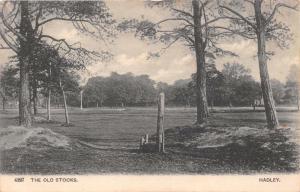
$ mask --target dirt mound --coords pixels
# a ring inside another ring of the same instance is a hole
[[[48,129],[39,127],[37,128],[27,128],[20,126],[9,126],[8,128],[0,129],[0,150],[7,150],[15,148],[29,148],[35,150],[45,150],[51,148],[61,148],[70,149],[70,139],[67,137],[63,135],[54,132]]]
[[[260,140],[264,140],[263,147],[267,147],[269,142],[279,140],[282,142],[285,140],[289,142],[295,141],[296,138],[293,133],[295,131],[289,128],[270,130],[266,128],[261,128],[241,127],[209,127],[201,128],[194,126],[185,126],[183,127],[178,127],[171,129],[166,130],[166,138],[169,142],[167,143],[180,143],[186,146],[197,148],[210,148],[221,147],[226,146],[232,144],[237,144],[243,146],[247,144],[245,142],[251,138],[254,138]]]
[[[199,157],[211,159],[218,162],[235,166],[247,167],[252,170],[277,171],[292,171],[299,170],[299,144],[295,133],[295,129],[289,128],[283,128],[271,130],[264,128],[238,127],[225,126],[223,127],[214,127],[214,126],[202,128],[190,126],[186,126],[184,127],[177,127],[173,129],[166,130],[165,134],[166,142],[166,148],[173,152],[179,153],[183,153],[187,155],[193,155]]]
[[[246,127],[232,127],[230,128],[222,130],[224,131],[216,132],[207,132],[199,135],[191,141],[188,141],[184,143],[187,145],[192,145],[196,147],[197,148],[201,148],[218,147],[225,146],[231,144],[245,145],[245,138],[248,137],[252,136],[253,137],[257,137],[268,136],[272,131],[265,129],[261,129]]]
[[[45,124],[49,124],[60,123],[60,122],[52,120],[47,120],[47,118],[42,116],[38,116],[40,115],[36,116],[33,116],[32,118],[35,123]]]

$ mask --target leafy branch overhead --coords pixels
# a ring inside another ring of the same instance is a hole
[[[179,6],[175,3],[170,1],[165,1],[164,0],[165,4],[154,4],[152,3],[148,6],[152,7],[159,6],[167,6],[170,12],[172,17],[166,18],[156,22],[143,19],[129,19],[125,20],[118,25],[118,30],[128,32],[134,32],[136,36],[144,40],[150,40],[156,42],[154,43],[161,42],[166,45],[161,49],[160,53],[164,53],[167,49],[176,43],[179,42],[188,47],[189,49],[194,50],[195,48],[195,39],[194,30],[195,26],[193,13],[191,9],[190,5]],[[229,51],[225,50],[218,45],[218,41],[226,38],[227,34],[219,31],[222,29],[216,25],[222,23],[224,19],[231,19],[227,17],[218,16],[216,4],[211,1],[206,1],[201,4],[200,10],[201,12],[201,24],[200,24],[203,40],[202,44],[208,47],[206,52],[208,57],[222,56],[226,55],[237,56],[237,55]]]
[[[94,37],[106,43],[109,39],[115,35],[114,28],[114,20],[108,9],[103,1],[29,1],[29,15],[34,38],[36,42],[43,41],[58,49],[65,54],[69,54],[73,55],[80,54],[80,56],[87,56],[87,59],[109,59],[112,55],[107,51],[96,52],[88,50],[82,47],[81,43],[70,44],[66,39],[60,39],[44,33],[44,28],[51,23],[60,22],[64,22],[71,23],[78,31]],[[9,48],[18,53],[20,45],[18,39],[26,40],[18,30],[20,27],[20,3],[16,1],[5,1],[1,3],[0,21],[2,26],[0,29],[0,34],[4,44],[0,44],[2,49]]]
[[[288,25],[286,25],[284,21],[277,19],[276,16],[282,11],[286,11],[290,10],[299,11],[299,1],[291,1],[295,3],[288,4],[274,1],[263,2],[265,1],[260,1],[248,0],[243,3],[239,1],[235,0],[229,1],[219,1],[219,13],[222,17],[226,17],[230,18],[231,22],[229,27],[225,28],[221,26],[219,27],[222,31],[230,36],[238,35],[244,38],[249,39],[256,39],[258,33],[262,30],[264,31],[266,36],[266,40],[275,41],[280,48],[286,48],[289,46],[289,42],[292,40],[293,36]],[[261,13],[255,12],[258,6],[262,7]],[[239,11],[236,10],[243,10],[243,14]],[[259,23],[256,22],[261,20],[261,22]]]

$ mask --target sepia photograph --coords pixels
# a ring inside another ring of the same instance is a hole
[[[300,2],[296,0],[147,0],[45,1],[9,1],[1,0],[0,6],[0,175],[12,175],[15,182],[23,182],[26,175],[53,175],[56,182],[78,182],[80,176],[89,175],[109,176],[114,175],[156,176],[189,175],[195,176],[266,175],[256,179],[258,183],[278,183],[282,182],[282,178],[268,175],[278,174],[297,175],[300,169],[300,105],[299,101],[300,85]],[[30,182],[52,182],[53,178],[31,178]],[[61,174],[75,176],[58,178]]]

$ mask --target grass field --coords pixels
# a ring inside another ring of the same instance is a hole
[[[248,165],[234,165],[208,157],[196,157],[192,155],[168,153],[164,155],[152,154],[142,154],[137,151],[139,144],[139,138],[145,134],[153,135],[156,131],[156,124],[157,112],[156,108],[127,108],[127,110],[91,108],[82,110],[75,108],[70,110],[70,120],[73,126],[69,127],[60,126],[64,121],[64,114],[62,109],[53,109],[52,114],[52,119],[56,122],[48,123],[37,123],[33,126],[48,128],[56,132],[74,139],[91,143],[102,147],[102,150],[79,147],[67,152],[60,149],[55,149],[45,152],[23,151],[18,149],[2,152],[2,172],[13,173],[17,172],[26,173],[112,173],[116,172],[121,173],[229,173],[241,172],[245,173],[261,171],[274,171],[274,170],[249,167]],[[230,111],[225,112],[222,108],[216,108],[216,112],[212,113],[210,118],[213,119],[213,126],[223,128],[228,126],[235,127],[246,126],[259,128],[266,126],[264,111],[253,112],[248,108],[234,108]],[[195,121],[196,116],[194,108],[166,108],[165,125],[165,129],[170,129],[176,127],[183,127],[187,125],[192,125]],[[299,119],[299,112],[292,112],[288,109],[282,108],[278,113],[280,122],[283,127],[291,127],[295,130],[295,134],[298,134],[297,119]],[[1,129],[5,129],[9,125],[17,125],[17,111],[13,110],[9,110],[5,112],[2,112],[0,117]],[[40,109],[41,115],[45,116],[43,109]]]

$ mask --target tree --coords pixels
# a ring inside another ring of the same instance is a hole
[[[299,76],[300,70],[299,66],[295,65],[292,65],[290,68],[290,69],[289,73],[287,77],[286,88],[286,96],[284,97],[287,97],[295,101],[296,101],[298,112],[300,107],[299,104]]]
[[[154,86],[155,82],[150,79],[148,75],[143,75],[135,76],[131,73],[121,74],[114,72],[108,77],[93,77],[89,79],[87,83],[84,87],[84,93],[83,97],[86,102],[98,107],[98,103],[101,106],[105,105],[112,106],[146,106],[154,103],[156,94],[156,91]]]
[[[222,72],[223,77],[224,75],[224,85],[220,88],[220,92],[223,92],[223,95],[225,95],[225,102],[230,105],[229,106],[233,105],[240,106],[246,106],[253,105],[254,108],[254,102],[256,99],[260,99],[261,95],[261,89],[259,83],[256,82],[250,74],[251,71],[243,65],[238,63],[225,63]]]
[[[238,83],[234,89],[234,96],[233,103],[234,105],[245,106],[250,106],[252,105],[255,111],[255,105],[254,101],[261,98],[261,90],[260,86],[258,82],[255,82],[252,78],[247,80],[242,80]]]
[[[66,91],[75,92],[73,91],[79,92],[79,86],[78,81],[79,77],[76,76],[75,71],[76,70],[80,70],[85,68],[85,64],[79,59],[75,57],[69,58],[68,58],[64,56],[60,56],[58,51],[57,50],[53,50],[53,52],[49,60],[50,60],[50,70],[49,76],[51,80],[52,81],[49,81],[50,84],[48,88],[49,90],[52,86],[52,90],[55,89],[60,91],[63,97],[63,100],[65,112],[66,125],[70,124],[67,106]],[[50,109],[50,101],[48,104],[48,108]],[[50,97],[50,95],[48,95],[48,100]]]
[[[193,90],[191,90],[189,86],[189,81],[190,83],[191,79],[182,79],[174,82],[174,84],[170,87],[172,87],[172,91],[174,96],[173,101],[175,104],[184,105],[188,107],[190,107],[191,103],[191,98],[193,94]]]
[[[7,100],[10,98],[14,98],[13,99],[17,97],[18,92],[16,88],[18,85],[17,77],[18,70],[14,67],[11,65],[7,64],[1,72],[0,79],[0,92],[2,99],[2,105],[4,111]]]
[[[283,23],[275,19],[280,9],[284,8],[296,10],[297,5],[290,5],[283,3],[274,1],[252,0],[247,0],[242,5],[240,1],[232,0],[226,5],[224,1],[220,2],[220,13],[225,17],[230,17],[232,22],[230,26],[226,28],[222,26],[218,27],[228,33],[236,34],[248,39],[257,40],[257,52],[260,74],[262,94],[263,96],[265,110],[268,127],[269,129],[277,128],[279,124],[277,116],[270,82],[269,78],[267,62],[268,57],[268,53],[266,50],[266,41],[271,40],[277,41],[280,47],[286,46],[287,41],[290,37],[288,32],[289,28]],[[234,10],[234,6],[240,9],[238,10],[251,12],[248,16],[244,16],[238,11]],[[267,7],[267,2],[269,4]],[[272,9],[268,8],[272,7]],[[251,13],[255,13],[251,15]]]
[[[252,78],[250,74],[250,70],[246,68],[241,64],[237,63],[226,63],[225,65],[224,63],[224,68],[222,69],[222,73],[224,77],[225,83],[225,85],[223,89],[224,94],[228,104],[230,108],[231,107],[233,103],[238,104],[236,97],[236,92],[235,94],[236,89],[241,82],[246,81],[252,80]]]
[[[192,4],[189,2],[178,3],[166,0],[157,2],[153,1],[146,1],[149,6],[168,6],[173,14],[173,17],[164,19],[155,23],[147,20],[139,21],[135,19],[121,23],[119,26],[122,30],[131,29],[136,29],[136,35],[140,36],[143,38],[147,37],[151,39],[157,39],[167,44],[167,46],[163,48],[161,52],[163,52],[168,48],[177,42],[181,42],[193,51],[196,57],[196,76],[197,80],[196,82],[197,124],[201,124],[206,123],[208,115],[208,108],[206,90],[206,58],[227,54],[234,55],[233,53],[224,50],[217,46],[217,41],[225,35],[217,31],[219,30],[213,26],[223,19],[227,19],[227,17],[218,17],[217,12],[216,1],[211,1],[207,0],[203,1],[199,0],[192,0]],[[183,4],[183,6],[179,5]]]
[[[63,96],[63,100],[65,113],[65,124],[68,125],[70,124],[69,116],[68,114],[67,99],[66,92],[78,92],[79,90],[78,78],[76,78],[76,74],[73,72],[69,72],[65,70],[61,70],[59,73],[59,87]]]
[[[275,79],[271,79],[271,81],[270,81],[273,94],[274,100],[276,104],[280,104],[282,102],[282,98],[283,98],[285,93],[285,89],[284,84],[279,81],[280,80]]]
[[[95,103],[98,103],[98,106],[103,106],[104,101],[107,99],[106,90],[107,90],[105,78],[101,77],[93,77],[89,79],[87,83],[83,88],[83,96],[84,100],[91,101]]]
[[[251,70],[247,68],[243,65],[235,62],[233,63],[228,63],[224,64],[224,66],[222,70],[222,73],[227,80],[232,82],[233,83],[239,81],[237,80],[247,79],[251,78],[250,71]]]
[[[156,96],[156,91],[154,86],[155,82],[154,80],[150,79],[148,75],[138,75],[140,76],[136,76],[134,82],[135,80],[135,86],[137,89],[136,91],[134,103],[138,104],[139,105],[146,106],[154,103]]]
[[[43,33],[43,27],[47,24],[54,21],[71,22],[75,28],[82,32],[92,35],[95,35],[101,39],[111,34],[111,31],[108,27],[112,25],[114,21],[112,19],[104,2],[100,1],[72,1],[67,2],[61,1],[3,1],[1,5],[0,19],[1,23],[0,35],[5,45],[1,45],[1,48],[5,49],[9,48],[15,52],[19,60],[20,70],[19,116],[19,124],[27,127],[31,126],[29,83],[29,67],[32,62],[33,50],[35,46],[40,40],[53,41],[60,50],[67,52],[75,51],[82,55],[90,54],[90,57],[97,56],[101,57],[108,54],[99,54],[95,52],[91,52],[81,47],[81,44],[69,45],[65,39],[58,39],[52,36]]]

